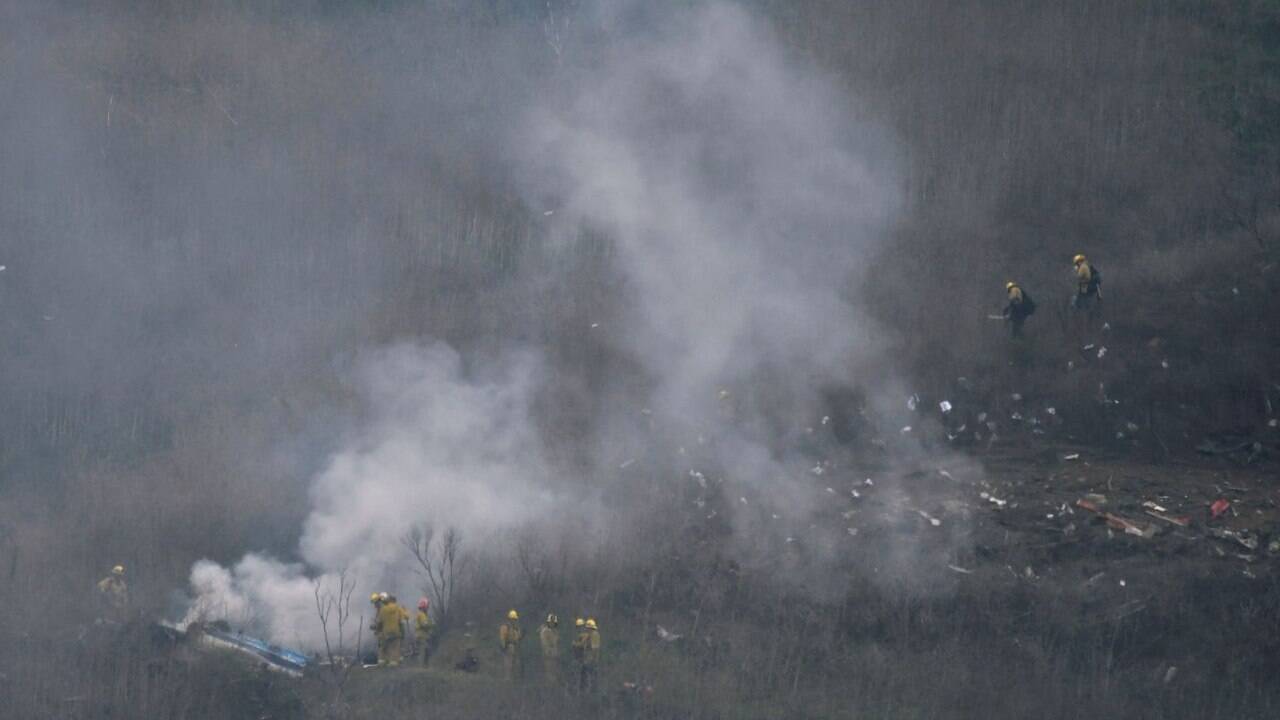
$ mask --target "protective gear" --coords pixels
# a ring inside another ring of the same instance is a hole
[[[1085,255],[1081,254],[1076,254],[1073,258],[1073,264],[1078,265],[1086,261]]]
[[[375,592],[370,595],[370,602],[375,605],[380,602],[380,593]]]
[[[429,607],[429,599],[423,596],[418,602],[417,607],[421,610],[427,610]]]
[[[381,602],[388,602],[390,599],[390,595],[386,592],[379,592],[379,598]]]
[[[585,623],[584,619],[580,618],[575,618],[575,627],[580,628],[584,627]]]
[[[124,622],[127,618],[129,601],[128,588],[123,576],[123,567],[121,573],[116,573],[114,567],[112,573],[98,582],[96,586],[99,600],[104,617],[116,622]]]
[[[594,689],[596,685],[597,669],[600,657],[601,639],[594,619],[587,619],[583,630],[574,641],[574,653],[580,664],[579,683],[580,692],[588,692]]]
[[[1008,302],[1003,312],[1003,316],[1010,324],[1011,337],[1017,338],[1022,336],[1022,326],[1027,317],[1035,312],[1035,304],[1025,292],[1017,283],[1011,281],[1006,285]]]
[[[389,666],[397,666],[401,659],[401,642],[403,638],[403,611],[398,605],[388,599],[382,603],[376,616],[375,631],[378,640],[379,656],[379,664],[385,664]]]
[[[518,672],[519,654],[519,646],[522,639],[523,633],[518,623],[518,615],[514,609],[508,613],[508,619],[499,626],[499,633],[500,649],[503,655],[504,674],[508,681],[514,680]]]
[[[558,617],[553,613],[547,615],[546,624],[552,627],[558,627]]]
[[[559,643],[558,620],[554,614],[549,614],[546,621],[539,630],[539,639],[542,653],[544,669],[544,677],[547,683],[553,685],[558,684],[559,674]]]
[[[125,573],[125,569],[123,565],[115,565],[111,571],[112,575],[119,576],[123,576]]]
[[[1090,262],[1084,259],[1084,255],[1078,255],[1075,264],[1075,269],[1077,285],[1077,290],[1072,300],[1072,308],[1079,310],[1085,310],[1090,308],[1099,295],[1101,278]]]
[[[427,611],[427,602],[425,598],[419,602],[419,609],[415,617],[415,640],[417,644],[417,654],[423,667],[428,666],[430,651],[430,639],[434,626]]]

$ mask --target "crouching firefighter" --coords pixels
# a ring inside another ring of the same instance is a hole
[[[1026,319],[1036,311],[1036,305],[1029,295],[1014,281],[1008,281],[1006,287],[1008,301],[1003,313],[1003,317],[1009,324],[1011,338],[1022,338],[1022,326]]]

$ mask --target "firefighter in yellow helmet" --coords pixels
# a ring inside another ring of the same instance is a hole
[[[1077,310],[1091,310],[1097,301],[1101,299],[1101,275],[1084,254],[1078,254],[1073,257],[1073,262],[1076,284],[1076,290],[1071,303],[1072,307]]]
[[[123,622],[127,617],[129,601],[128,587],[125,578],[125,568],[121,565],[115,565],[109,574],[96,584],[100,607],[105,619],[114,622]]]
[[[559,675],[560,639],[558,624],[558,617],[554,614],[549,614],[539,630],[539,638],[542,654],[544,670],[544,678],[549,685],[557,684]]]
[[[593,618],[588,618],[584,624],[583,633],[579,636],[582,644],[582,656],[579,687],[581,692],[591,692],[596,688],[601,646],[601,639],[597,624]]]
[[[1010,325],[1011,338],[1022,338],[1022,326],[1028,316],[1034,313],[1036,307],[1034,302],[1016,281],[1010,281],[1005,284],[1008,302],[1003,312],[1003,316]]]
[[[399,665],[401,658],[401,644],[404,632],[404,613],[397,603],[389,596],[383,593],[380,599],[379,607],[375,621],[375,632],[378,640],[379,654],[379,664],[394,667]]]
[[[431,636],[434,626],[429,614],[429,601],[428,597],[422,597],[418,602],[415,618],[415,640],[417,644],[416,650],[422,666],[427,667],[429,660]]]
[[[506,620],[499,626],[499,643],[503,658],[504,674],[507,680],[515,680],[519,670],[519,649],[523,634],[519,621],[519,616],[516,610],[512,609],[507,613]]]

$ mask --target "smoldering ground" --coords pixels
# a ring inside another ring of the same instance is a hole
[[[777,566],[781,580],[838,592],[829,570],[855,553],[897,558],[905,573],[915,557],[909,534],[888,548],[857,546],[813,522],[832,502],[810,471],[819,453],[803,445],[807,427],[823,431],[823,387],[858,383],[893,407],[904,396],[883,356],[883,333],[860,307],[859,285],[897,218],[897,145],[834,80],[783,50],[765,23],[739,4],[633,4],[578,7],[550,44],[547,24],[470,26],[462,33],[442,32],[433,10],[309,17],[221,8],[168,15],[75,16],[81,28],[50,26],[58,12],[37,13],[32,26],[48,34],[50,64],[101,65],[101,84],[87,95],[35,90],[13,121],[25,129],[50,108],[56,127],[31,148],[8,144],[9,155],[33,161],[40,147],[69,146],[35,174],[51,188],[75,178],[91,186],[71,214],[46,191],[36,216],[63,218],[10,264],[29,286],[27,315],[58,302],[57,329],[29,328],[37,359],[53,352],[65,365],[26,360],[26,367],[101,385],[104,366],[119,372],[108,382],[151,395],[159,417],[203,393],[230,393],[249,406],[279,397],[253,433],[226,416],[197,420],[200,428],[226,422],[217,451],[249,483],[301,485],[278,515],[298,533],[293,548],[270,518],[270,549],[246,539],[243,560],[197,565],[191,575],[199,611],[228,613],[284,642],[315,646],[315,629],[298,619],[313,582],[347,570],[367,589],[417,587],[399,538],[414,525],[459,526],[476,554],[507,553],[503,537],[570,518],[582,534],[622,536],[648,524],[647,507],[610,505],[610,487],[630,480],[618,467],[639,456],[668,479],[671,496],[718,505],[746,565]],[[592,284],[607,287],[566,316],[547,310],[555,293]],[[586,433],[568,440],[546,408],[571,403]],[[608,261],[586,278],[555,259],[588,255],[601,243]],[[90,329],[103,364],[73,350]],[[517,231],[478,225],[485,204]],[[418,320],[388,320],[391,308],[421,304]],[[698,472],[724,497],[687,489]],[[568,444],[579,448],[574,464],[550,449]],[[325,381],[294,396],[308,374]],[[159,90],[141,93],[141,75]],[[93,279],[76,294],[66,286]]]

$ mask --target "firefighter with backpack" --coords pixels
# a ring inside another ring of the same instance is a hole
[[[1008,301],[1003,313],[1003,317],[1009,324],[1012,338],[1022,338],[1022,326],[1026,319],[1036,311],[1036,304],[1016,281],[1008,281],[1006,287]]]

